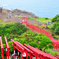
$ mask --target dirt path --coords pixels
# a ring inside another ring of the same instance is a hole
[[[8,18],[6,22],[13,22],[17,23],[15,22],[21,22],[19,18],[19,20],[20,21],[18,21],[17,17],[16,19],[15,16],[10,17],[12,18]]]
[[[38,25],[37,21],[36,20],[28,19],[27,20],[29,23]]]
[[[59,52],[59,51],[54,49],[49,49],[55,52]]]
[[[17,18],[15,18],[15,16],[10,17],[12,18],[8,18],[6,22],[16,22],[14,23],[18,22],[21,23],[21,19],[19,17],[19,22]],[[28,19],[27,20],[28,22],[32,24],[37,24],[38,25],[37,21],[36,20]]]

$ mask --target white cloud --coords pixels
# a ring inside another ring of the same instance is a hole
[[[10,5],[8,4],[2,4],[3,7],[6,6]]]

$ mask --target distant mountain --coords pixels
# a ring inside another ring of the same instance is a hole
[[[34,18],[40,18],[34,14],[30,12],[24,11],[18,9],[14,9],[12,12],[12,14],[23,16],[26,16]]]
[[[11,11],[11,10],[3,9],[2,10],[1,14],[0,12],[0,17],[4,18],[11,12],[13,16],[14,15],[25,16],[26,16],[34,18],[40,18],[34,14],[30,12],[24,11],[17,9],[15,9]],[[0,9],[1,9],[1,8],[0,7]]]

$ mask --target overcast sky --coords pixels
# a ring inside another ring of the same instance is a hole
[[[17,9],[16,8],[21,10],[25,10],[31,12],[32,12],[37,15],[40,16],[44,17],[42,16],[47,17],[45,16],[49,17],[53,17],[57,14],[59,14],[59,0],[1,0],[0,3],[0,7],[6,8],[7,9],[11,9],[9,10],[13,9]],[[50,14],[50,15],[49,16],[49,14]]]
[[[54,4],[55,3],[56,5],[59,5],[59,0],[2,0],[0,1],[0,6],[5,7],[5,6],[8,6],[8,5],[12,7],[14,5],[16,6],[19,5],[20,6],[20,5],[23,5],[26,6],[26,5],[29,6],[32,5],[32,6],[36,4],[39,4],[40,5],[41,4],[43,7],[44,5],[49,5],[49,2],[50,4]],[[12,5],[12,6],[11,6]]]

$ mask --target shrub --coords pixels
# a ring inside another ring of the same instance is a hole
[[[35,47],[37,47],[37,44],[33,42],[30,42],[29,45]]]
[[[14,28],[11,30],[11,33],[16,34],[17,30],[18,29]]]
[[[45,18],[47,20],[50,18]]]
[[[55,16],[52,20],[52,22],[59,21],[59,14]]]
[[[7,24],[6,23],[5,28],[9,28],[9,24]]]
[[[55,34],[59,35],[59,27],[56,27],[54,31]]]

